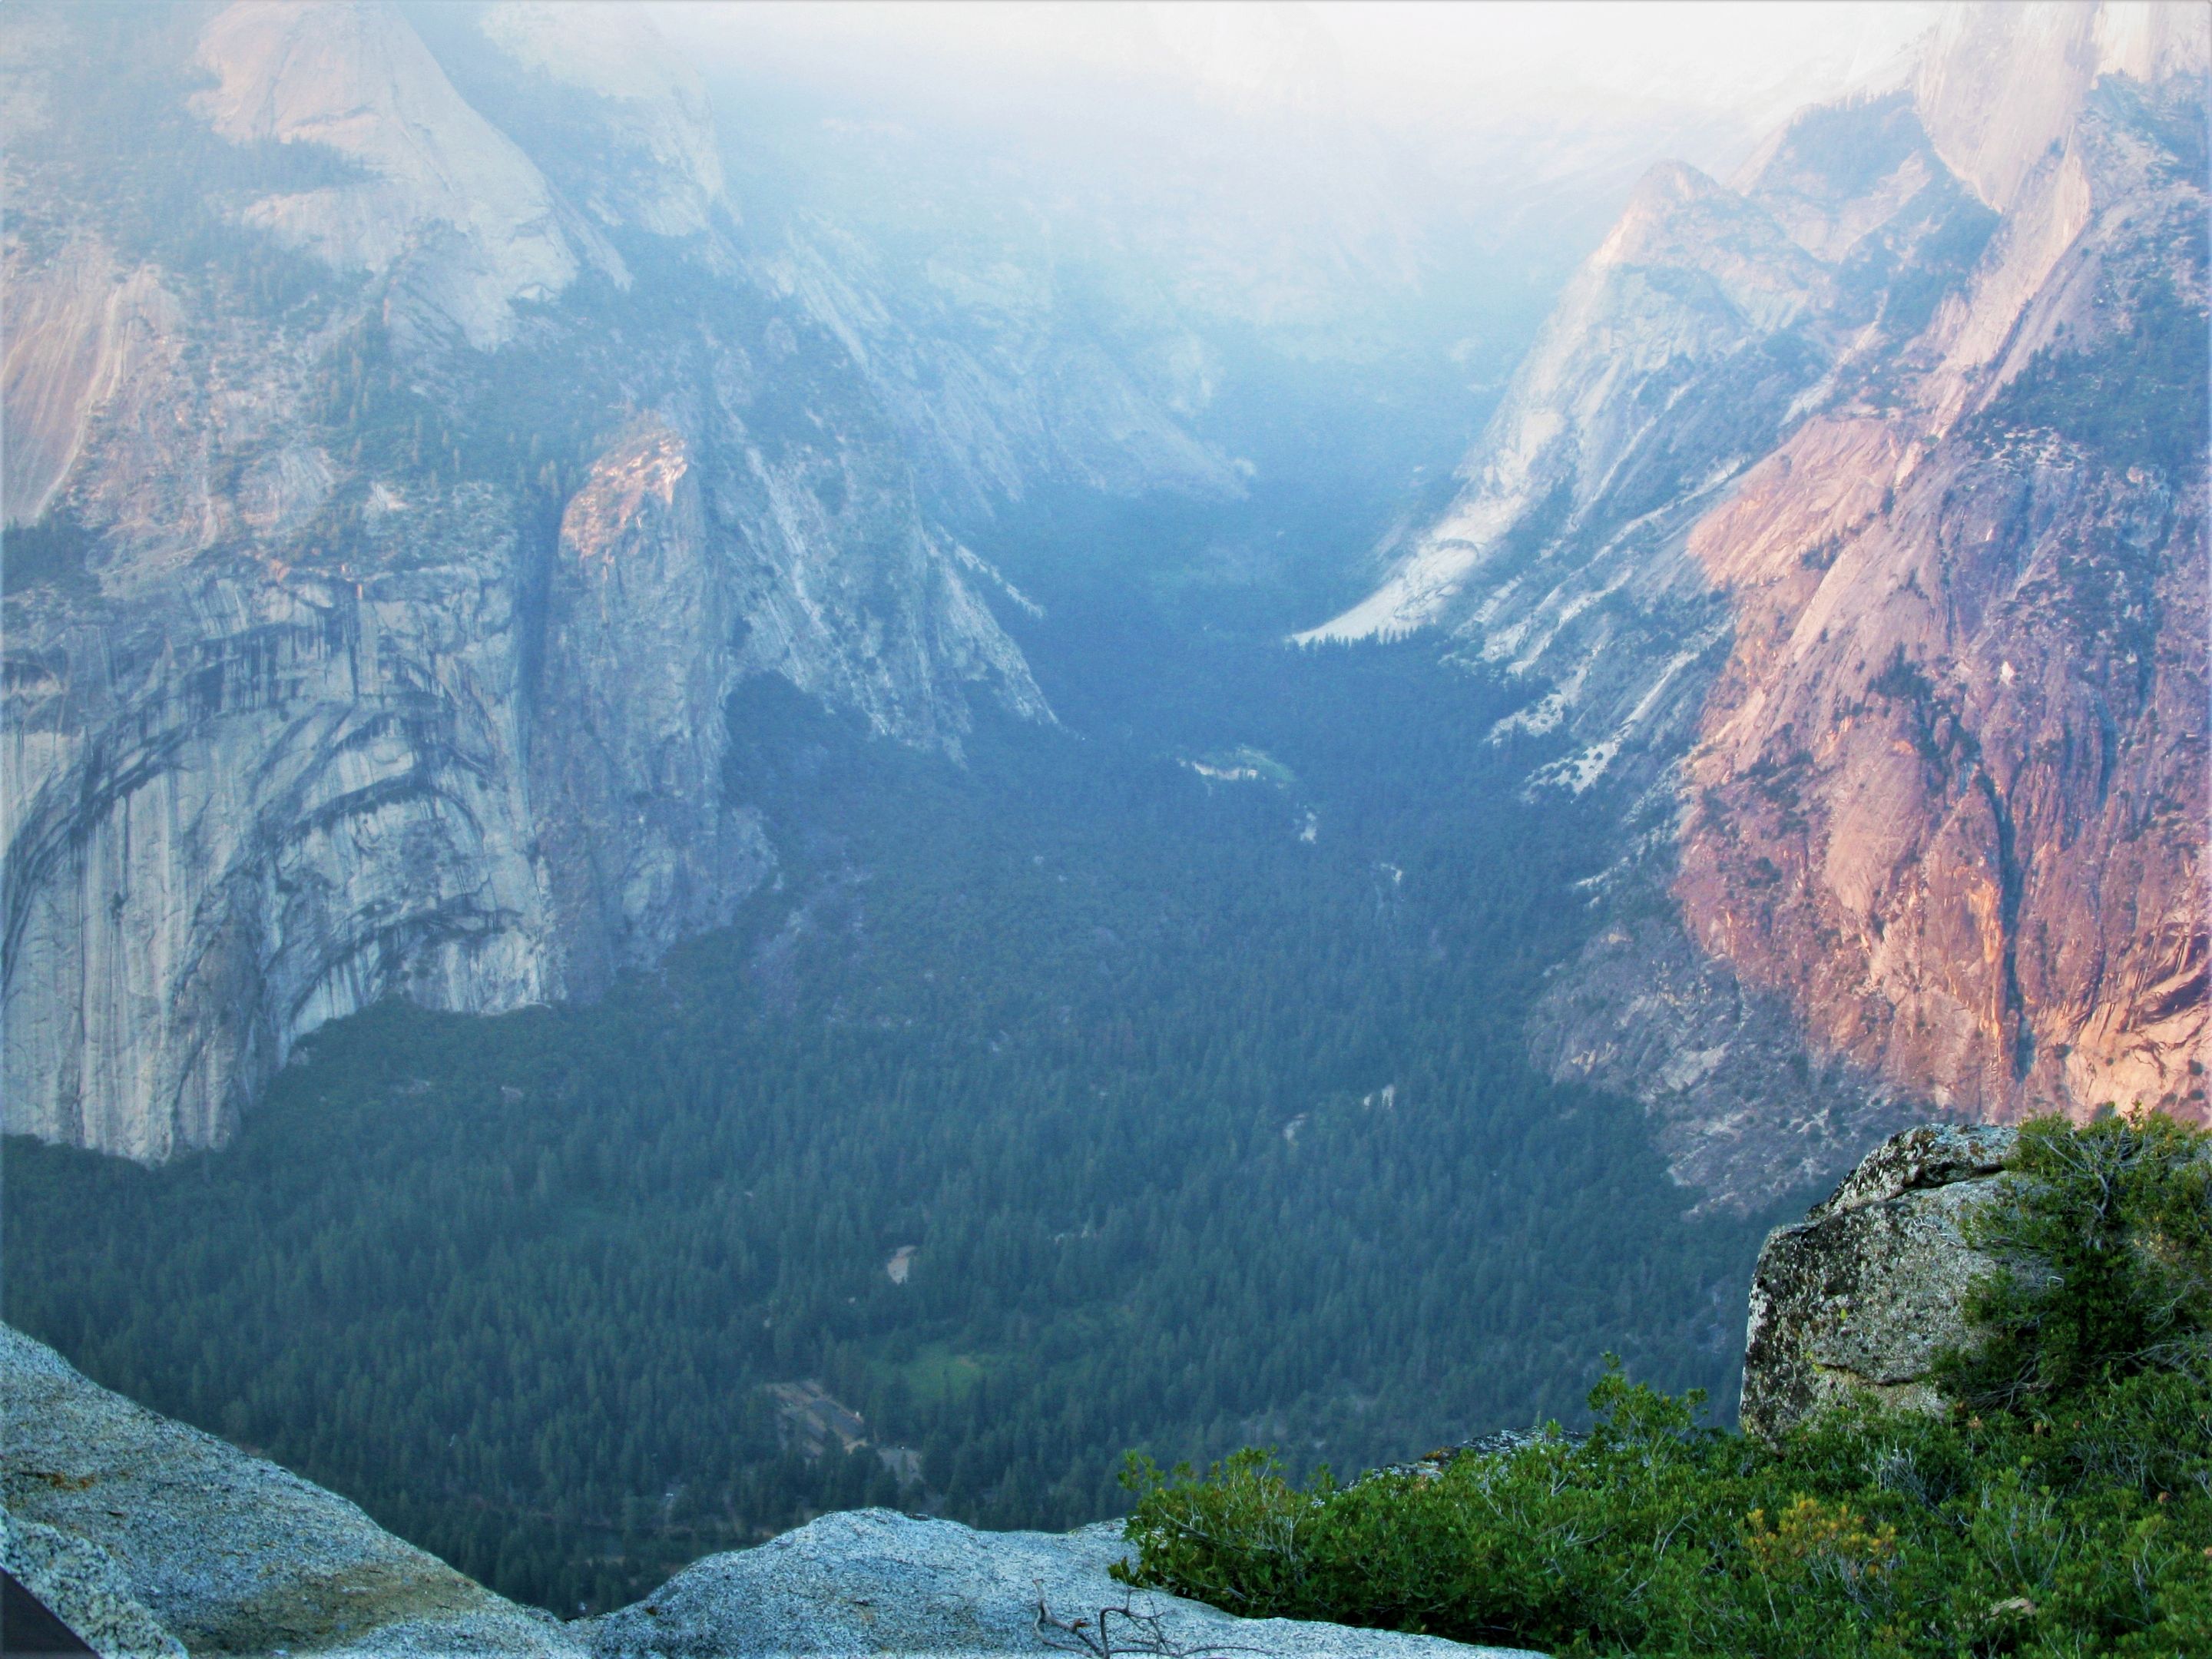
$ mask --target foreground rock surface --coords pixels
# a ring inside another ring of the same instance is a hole
[[[508,1601],[378,1527],[359,1507],[275,1465],[93,1384],[46,1346],[0,1324],[0,1413],[9,1428],[0,1464],[0,1564],[106,1659],[309,1652],[358,1656],[720,1656],[1094,1652],[1101,1610],[1111,1609],[1110,1651],[1370,1656],[1376,1659],[1508,1653],[1433,1639],[1290,1620],[1244,1620],[1202,1605],[1115,1583],[1107,1569],[1127,1551],[1112,1522],[1065,1534],[979,1532],[955,1523],[872,1510],[828,1516],[761,1547],[702,1559],[639,1604],[575,1626]]]
[[[711,1557],[691,1566],[643,1601],[575,1626],[598,1659],[723,1656],[1092,1652],[1370,1656],[1381,1659],[1520,1652],[1413,1636],[1287,1620],[1243,1620],[1197,1602],[1117,1583],[1108,1569],[1128,1553],[1118,1522],[1103,1522],[1068,1534],[981,1532],[949,1522],[869,1510],[828,1516],[755,1548]]]
[[[1929,1374],[1938,1354],[1967,1338],[1963,1301],[1971,1279],[1992,1264],[1967,1244],[1960,1224],[1969,1212],[1990,1200],[2016,1136],[2009,1127],[1938,1125],[1905,1130],[1877,1147],[1803,1223],[1775,1230],[1761,1250],[1751,1291],[1741,1416],[1747,1432],[1776,1436],[1855,1391],[1868,1391],[1908,1408],[1936,1409],[1942,1401]]]
[[[270,1654],[288,1650],[359,1655],[579,1655],[579,1646],[553,1616],[512,1604],[379,1528],[355,1504],[217,1438],[162,1417],[91,1382],[43,1345],[0,1325],[0,1405],[8,1429],[0,1490],[5,1504],[5,1565],[59,1618],[104,1655]]]

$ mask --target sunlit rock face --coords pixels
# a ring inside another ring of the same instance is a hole
[[[89,51],[67,9],[11,9],[7,355],[4,1077],[7,1127],[149,1160],[223,1141],[267,1077],[315,1026],[389,994],[473,1012],[588,994],[732,914],[774,868],[768,830],[726,778],[725,703],[744,676],[775,673],[890,738],[956,750],[978,701],[1049,720],[1024,659],[963,574],[974,562],[921,509],[898,430],[842,345],[800,306],[746,274],[694,82],[607,13],[585,28],[523,7],[484,20],[494,59],[574,90],[576,150],[609,158],[604,195],[578,202],[459,92],[399,14],[378,6],[243,6],[145,31],[111,61],[177,154],[70,127]],[[205,216],[190,242],[152,217],[166,198]],[[656,263],[648,280],[617,253],[612,235]]]
[[[1632,899],[1537,1011],[1531,1035],[1548,1065],[1639,1097],[1662,1118],[1678,1176],[1723,1202],[1749,1202],[1844,1164],[1905,1112],[1933,1104],[1984,1118],[2137,1103],[2206,1116],[2206,461],[2203,428],[2206,17],[2185,8],[1963,7],[1937,30],[1904,85],[1797,117],[1725,188],[1677,167],[1656,169],[1565,298],[1465,469],[1451,509],[1408,543],[1373,596],[1315,634],[1341,638],[1437,628],[1530,684],[1533,701],[1508,729],[1566,732],[1574,747],[1530,787],[1620,790],[1640,838],[1609,885]],[[1788,1060],[1805,1086],[1758,1104],[1747,1073]]]

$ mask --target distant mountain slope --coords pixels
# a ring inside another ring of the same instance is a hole
[[[520,106],[559,93],[565,146],[551,172],[461,94],[399,9],[379,5],[279,3],[121,15],[21,5],[5,21],[8,194],[5,1083],[8,1127],[149,1159],[224,1139],[243,1103],[306,1030],[388,994],[475,1012],[591,992],[686,933],[726,920],[774,861],[758,816],[724,794],[725,700],[743,677],[772,672],[904,741],[957,749],[975,698],[1049,719],[1021,654],[969,585],[974,563],[919,503],[909,453],[864,369],[806,306],[750,276],[702,99],[634,13],[515,7],[458,15]]]
[[[1679,166],[1659,167],[1569,291],[1465,468],[1458,500],[1397,559],[1376,592],[1311,638],[1449,629],[1459,650],[1526,678],[1540,696],[1512,725],[1566,727],[1583,745],[1531,786],[1619,788],[1641,838],[1612,883],[1618,921],[1560,981],[1532,1036],[1553,1067],[1634,1093],[1670,1121],[1678,1175],[1726,1200],[1753,1196],[1838,1162],[1915,1099],[1986,1117],[2139,1102],[2206,1115],[2206,14],[2184,7],[1961,6],[1932,38],[1911,84],[1800,115],[1727,188]],[[1774,1100],[1776,1066],[1794,1066],[1796,1084]]]
[[[1395,457],[1400,433],[1457,434],[1482,398],[1468,363],[1510,360],[1519,321],[1486,315],[1493,292],[1547,293],[1560,248],[1469,264],[1454,210],[1450,282],[1412,224],[1407,159],[1326,110],[1194,112],[1188,88],[1129,108],[1085,87],[1144,141],[1134,149],[1049,110],[1057,143],[1032,150],[1022,119],[973,128],[942,87],[921,88],[919,140],[850,85],[810,92],[673,51],[639,5],[282,0],[136,14],[26,3],[0,19],[5,179],[6,903],[7,1126],[149,1159],[218,1141],[303,1032],[387,994],[479,1012],[584,994],[730,915],[773,871],[776,825],[725,792],[727,697],[746,678],[775,675],[894,740],[957,754],[978,708],[1053,718],[994,605],[1031,605],[963,544],[1063,501],[1104,496],[1230,505],[1272,465],[1323,501],[1344,494],[1312,470],[1314,410],[1359,434],[1333,462],[1378,497],[1420,467]],[[1277,550],[1206,550],[1224,584],[1342,589],[1326,552],[1286,575]],[[1487,343],[1447,350],[1481,314]]]

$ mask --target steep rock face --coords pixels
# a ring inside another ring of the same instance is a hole
[[[697,72],[662,41],[649,22],[616,5],[506,0],[486,9],[477,24],[482,34],[514,63],[599,101],[592,119],[602,137],[602,152],[573,174],[579,204],[603,224],[630,224],[659,236],[680,237],[709,232],[727,204],[720,151],[706,94]]]
[[[1991,1200],[2014,1138],[2007,1127],[1937,1126],[1905,1131],[1879,1146],[1803,1223],[1776,1230],[1762,1249],[1751,1290],[1741,1418],[1746,1432],[1773,1437],[1851,1394],[1870,1393],[1894,1406],[1930,1411],[1942,1404],[1929,1376],[1940,1353],[1969,1340],[1964,1303],[1970,1281],[1994,1265],[1965,1242],[1963,1218]]]
[[[1797,1011],[1784,994],[1747,982],[1726,961],[1698,949],[1642,872],[1631,873],[1629,891],[1613,900],[1620,914],[1555,975],[1528,1026],[1532,1057],[1556,1076],[1572,1077],[1638,1101],[1653,1119],[1674,1179],[1700,1194],[1692,1212],[1741,1208],[1747,1200],[1815,1185],[1850,1163],[1866,1144],[1926,1115],[1905,1091],[1841,1054],[1808,1052]]]
[[[30,522],[42,514],[84,447],[91,417],[138,368],[140,358],[162,334],[174,307],[153,271],[142,267],[126,273],[115,269],[110,251],[94,240],[70,245],[41,271],[10,270],[9,329],[0,372],[0,389],[9,419],[4,461],[4,498],[12,521]]]
[[[1159,335],[1119,358],[1060,314],[1071,303],[1052,271],[1006,259],[962,261],[955,240],[916,267],[903,265],[847,226],[815,217],[757,261],[761,280],[796,301],[842,343],[901,429],[931,498],[970,516],[1023,496],[1033,481],[1051,478],[1122,494],[1163,490],[1200,497],[1236,497],[1243,484],[1230,458],[1192,434],[1184,418],[1203,409],[1210,395],[1207,345],[1173,316],[1149,318]]]
[[[1462,471],[1462,489],[1442,520],[1414,537],[1374,594],[1305,637],[1350,639],[1443,626],[1483,659],[1547,690],[1509,729],[1572,733],[1583,746],[1546,780],[1585,790],[1626,758],[1632,781],[1651,775],[1634,761],[1686,740],[1732,626],[1690,533],[1807,413],[1880,358],[1959,276],[1960,253],[1986,234],[1989,215],[1942,168],[1900,93],[1802,117],[1755,157],[1747,189],[1732,190],[1676,163],[1652,168],[1612,233],[1573,281]]]
[[[699,76],[656,38],[635,7],[586,1],[552,5],[512,0],[501,4],[444,8],[428,37],[440,60],[609,240],[627,247],[626,228],[689,240],[696,256],[791,303],[836,340],[893,427],[928,509],[974,522],[1046,483],[1121,492],[1234,496],[1242,483],[1229,458],[1193,435],[1187,423],[1210,396],[1209,347],[1156,295],[1116,292],[1106,314],[1121,313],[1119,327],[1103,327],[1086,285],[1061,269],[1054,228],[1006,224],[1012,203],[1030,193],[994,179],[981,191],[981,223],[940,197],[966,194],[973,157],[962,155],[959,185],[906,182],[877,133],[845,134],[846,123],[825,119],[809,141],[844,159],[853,174],[811,182],[828,200],[808,201],[785,169],[738,157],[770,204],[732,235],[742,214]]]
[[[1732,191],[1660,170],[1576,283],[1467,465],[1458,501],[1400,557],[1374,596],[1316,633],[1353,636],[1435,626],[1531,684],[1532,702],[1498,734],[1559,732],[1569,749],[1530,783],[1618,793],[1632,849],[1601,885],[1620,916],[1558,980],[1531,1024],[1535,1048],[1558,1071],[1624,1089],[1660,1116],[1676,1175],[1724,1202],[1751,1202],[1849,1158],[1905,1111],[1945,1104],[1984,1117],[2140,1101],[2200,1115],[2206,1007],[2203,321],[2205,19],[2175,9],[1967,7],[1949,16],[1904,85],[1799,116],[1754,156]],[[1763,1101],[1742,1068],[1789,1058],[1812,1087]]]
[[[1996,388],[1972,394],[1948,431],[1939,426],[1974,318],[1965,301],[1929,331],[1942,365],[1917,388],[1932,438],[1863,408],[1813,417],[1697,531],[1694,550],[1735,604],[1735,647],[1709,702],[1687,779],[1698,805],[1683,843],[1679,894],[1699,942],[1802,1006],[1820,1047],[1978,1116],[2148,1102],[2200,1115],[2208,947],[2202,862],[2205,805],[2206,596],[2203,422],[2141,385],[2162,359],[2202,367],[2203,192],[2172,168],[2134,109],[2087,109],[2065,152],[2014,188],[2071,232],[1990,366]],[[2015,221],[2009,245],[2052,240]],[[2085,215],[2067,180],[2087,185]]]
[[[2097,78],[2114,74],[2146,86],[2205,71],[2205,21],[2189,8],[2153,4],[2071,5],[2062,0],[2036,0],[2022,6],[1960,5],[1948,10],[1915,75],[1915,102],[1933,142],[1948,166],[1993,207],[2008,209],[2052,148],[2063,146]]]
[[[80,14],[17,9],[6,47],[32,112],[9,156],[6,573],[4,1085],[8,1127],[151,1160],[226,1139],[253,1092],[307,1030],[386,994],[477,1012],[594,991],[689,933],[724,921],[773,866],[767,828],[730,793],[723,707],[741,678],[775,672],[895,739],[956,750],[979,696],[1021,717],[1049,718],[1018,650],[964,580],[959,547],[924,518],[898,436],[836,339],[745,277],[738,250],[694,228],[651,283],[634,278],[581,211],[458,93],[398,15],[377,8],[246,7],[215,14],[198,35],[150,30],[103,61],[176,150],[131,172],[145,141],[70,128],[86,49]],[[146,228],[165,189],[205,206],[191,235]],[[672,189],[706,191],[714,173],[700,162]],[[627,133],[624,96],[593,96]]]
[[[345,578],[227,571],[98,607],[35,594],[11,617],[6,722],[9,763],[6,1080],[9,1127],[149,1159],[226,1137],[242,1099],[306,1030],[393,991],[441,1006],[487,1011],[540,1000],[556,989],[522,779],[511,531],[483,501],[462,500],[440,516],[441,564]]]
[[[1563,539],[1605,564],[1577,588],[1652,579],[1642,567],[1662,537],[1647,515],[1672,503],[1685,483],[1718,483],[1813,374],[1813,359],[1776,342],[1806,312],[1821,271],[1767,215],[1692,168],[1668,162],[1647,173],[1614,230],[1571,284],[1463,472],[1467,484],[1444,518],[1419,538],[1376,593],[1306,638],[1360,638],[1452,621],[1479,635],[1486,658],[1518,661],[1559,648],[1558,635],[1589,606],[1573,606],[1537,556]],[[1698,410],[1696,419],[1666,418],[1685,403]]]
[[[595,459],[563,512],[547,584],[546,616],[532,751],[533,794],[541,805],[549,897],[558,936],[566,942],[566,990],[598,990],[615,970],[651,964],[678,937],[724,922],[772,862],[758,820],[722,800],[720,712],[738,673],[730,643],[738,622],[736,594],[708,535],[690,447],[674,429],[648,418]]]

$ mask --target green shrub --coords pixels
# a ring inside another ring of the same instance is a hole
[[[2002,1262],[1969,1302],[1984,1339],[1948,1366],[1966,1395],[1948,1418],[1894,1412],[1872,1401],[1826,1415],[1771,1444],[1698,1424],[1700,1396],[1667,1397],[1608,1370],[1590,1395],[1599,1425],[1580,1443],[1551,1430],[1517,1449],[1460,1455],[1433,1473],[1388,1472],[1348,1485],[1291,1486],[1264,1453],[1245,1451],[1200,1477],[1132,1460],[1133,1583],[1190,1595],[1242,1613],[1321,1619],[1581,1654],[1793,1656],[2178,1655],[2212,1653],[2212,1373],[2203,1340],[2212,1222],[2203,1133],[2154,1118],[2139,1125],[2106,1120],[2077,1131],[2055,1121],[2030,1125],[1981,1240]]]
[[[2202,1366],[2212,1324],[2212,1164],[2203,1133],[2154,1114],[2137,1125],[2110,1115],[2077,1131],[2055,1117],[2025,1125],[2005,1182],[2005,1199],[1968,1218],[1968,1239],[2002,1264],[1969,1291],[1968,1316],[1986,1335],[1977,1350],[1945,1357],[1947,1392],[1976,1407],[2019,1405],[2074,1391],[2103,1374]]]

